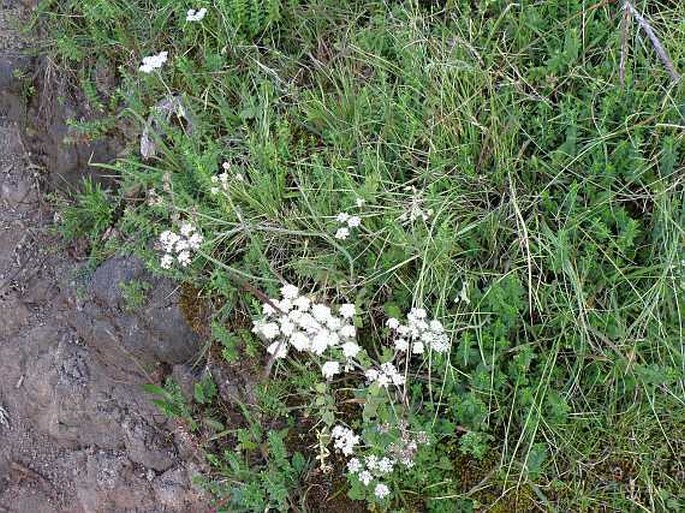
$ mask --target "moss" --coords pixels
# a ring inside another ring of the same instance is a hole
[[[201,337],[207,339],[210,335],[210,306],[204,298],[200,295],[200,291],[191,284],[185,283],[180,287],[179,307],[191,329]]]

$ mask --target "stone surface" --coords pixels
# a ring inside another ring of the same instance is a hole
[[[49,156],[42,161],[46,169],[39,169],[29,157],[30,139],[25,137],[27,109],[14,71],[35,65],[21,52],[25,45],[15,27],[21,13],[18,2],[0,0],[0,513],[136,513],[207,512],[206,498],[190,484],[192,476],[199,472],[202,459],[184,429],[163,417],[141,385],[154,380],[151,373],[167,365],[186,365],[199,346],[199,339],[184,322],[174,284],[148,276],[139,260],[117,258],[104,263],[85,281],[76,278],[88,274],[82,263],[68,257],[61,241],[52,234],[54,213],[42,199],[38,183],[83,177],[84,160],[91,157],[90,149],[69,149],[59,140],[65,135],[60,123],[75,111],[53,111],[44,121],[57,120],[37,152]],[[134,279],[149,280],[153,286],[144,307],[130,311],[118,283]],[[49,96],[48,83],[43,94]]]

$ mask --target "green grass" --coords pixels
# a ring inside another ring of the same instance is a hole
[[[132,140],[129,157],[116,163],[124,211],[117,224],[120,247],[143,256],[152,269],[197,286],[214,306],[214,346],[230,367],[242,356],[255,368],[265,365],[261,343],[243,329],[259,314],[259,301],[242,286],[243,280],[274,298],[284,279],[329,302],[355,302],[360,342],[372,360],[380,357],[388,335],[382,327],[387,315],[421,305],[445,324],[452,337],[452,352],[414,369],[406,417],[430,434],[432,443],[417,456],[417,467],[393,481],[393,501],[374,504],[393,511],[681,511],[684,496],[685,407],[684,303],[685,289],[684,88],[672,81],[634,21],[626,31],[627,60],[624,84],[619,79],[622,9],[616,3],[577,0],[509,3],[497,0],[478,2],[219,0],[190,6],[178,0],[43,1],[37,18],[54,58],[77,75],[90,98],[106,108],[96,134],[124,122],[141,128],[156,104],[170,93],[180,97],[185,110],[183,119],[159,120],[158,158],[142,161]],[[299,358],[277,364],[262,394],[240,407],[241,434],[197,430],[218,472],[203,478],[225,511],[308,510],[307,494],[317,482],[317,424],[305,420],[333,415],[360,430],[373,422],[343,400],[353,393],[373,403],[357,379],[341,378],[322,388],[317,362]],[[685,3],[649,1],[636,5],[652,23],[677,69],[685,70]],[[154,241],[184,218],[198,226],[206,240],[190,268],[162,271]],[[344,241],[335,238],[337,212],[360,214],[363,225]],[[138,73],[141,57],[167,50],[170,58],[158,74]],[[225,192],[210,193],[223,162],[230,162],[232,178]],[[97,88],[97,73],[103,66],[117,73],[117,91]],[[90,188],[94,220],[110,217],[97,191]],[[200,24],[185,23],[185,10],[205,6],[210,12]],[[342,478],[328,497],[334,509],[348,489]],[[215,417],[222,405],[197,404],[195,414]],[[432,213],[426,220],[402,218],[414,209]],[[264,475],[272,476],[276,488],[259,488]],[[308,441],[304,450],[291,441],[297,435]],[[99,224],[83,225],[91,238]],[[364,495],[352,485],[352,498]],[[271,428],[254,431],[254,422]]]

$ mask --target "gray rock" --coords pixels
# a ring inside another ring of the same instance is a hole
[[[201,340],[188,324],[179,306],[179,291],[176,285],[167,280],[154,277],[148,273],[138,259],[131,257],[115,257],[102,264],[95,272],[90,283],[90,290],[94,301],[84,305],[73,316],[75,326],[88,345],[95,347],[114,365],[134,366],[134,362],[143,367],[159,363],[172,364],[184,363],[196,356],[201,346]],[[126,309],[126,302],[120,284],[138,280],[152,284],[146,304],[137,310],[130,312]]]

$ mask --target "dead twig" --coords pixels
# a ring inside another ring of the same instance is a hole
[[[629,0],[624,0],[624,8],[629,11],[632,16],[649,38],[653,46],[655,51],[665,67],[672,79],[672,80],[676,82],[680,80],[680,76],[656,34],[649,23],[634,7]]]
[[[624,10],[621,25],[621,48],[619,68],[619,81],[621,86],[623,86],[625,81],[625,72],[628,49],[628,30],[631,20],[630,11],[627,5],[624,5]]]

